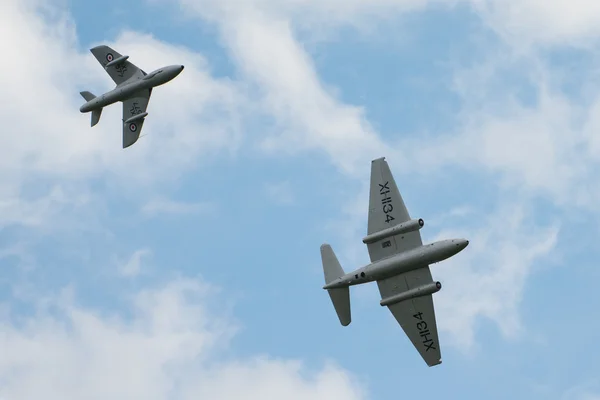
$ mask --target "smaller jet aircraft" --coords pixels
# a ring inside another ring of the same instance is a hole
[[[161,85],[175,78],[184,69],[184,65],[172,65],[158,69],[148,74],[127,60],[129,56],[124,56],[107,46],[102,45],[89,49],[117,85],[114,89],[98,97],[87,91],[79,92],[86,102],[80,109],[81,113],[91,112],[91,127],[95,126],[99,121],[103,107],[121,101],[123,105],[123,148],[127,148],[136,142],[139,138],[144,121],[148,114],[146,111],[153,87]]]
[[[450,258],[467,247],[470,241],[463,239],[450,239],[423,245],[419,230],[425,225],[423,219],[411,219],[387,163],[383,157],[372,161],[371,172],[368,229],[367,236],[362,240],[367,246],[371,261],[371,264],[346,274],[329,244],[324,244],[320,247],[326,285],[322,288],[327,290],[342,326],[350,325],[351,319],[349,286],[376,281],[382,298],[380,305],[387,306],[393,315],[429,367],[442,363],[432,295],[441,289],[441,282],[433,281],[429,265]]]

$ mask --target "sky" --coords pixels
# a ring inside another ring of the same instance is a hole
[[[600,3],[578,0],[180,0],[84,1],[68,0],[7,0],[0,2],[0,49],[6,61],[0,64],[0,342],[0,399],[356,399],[527,399],[600,400],[599,294],[600,146]],[[370,160],[386,156],[412,218],[424,218],[423,241],[466,237],[471,244],[457,256],[432,266],[432,275],[444,288],[434,296],[443,363],[429,369],[380,300],[375,283],[351,288],[352,324],[342,328],[325,290],[319,246],[330,242],[347,272],[369,262],[362,238],[366,232]],[[131,148],[121,149],[120,105],[105,107],[100,123],[91,129],[89,115],[79,113],[81,90],[102,94],[114,85],[88,50],[107,43],[147,72],[173,63],[186,65],[179,77],[153,91],[141,139]]]

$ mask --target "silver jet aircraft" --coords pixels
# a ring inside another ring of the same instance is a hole
[[[114,89],[98,97],[87,91],[79,92],[86,102],[80,109],[81,113],[91,112],[91,127],[95,126],[99,121],[103,107],[121,101],[123,105],[123,148],[129,147],[138,140],[145,119],[148,114],[146,111],[153,87],[161,85],[175,78],[184,69],[184,65],[173,65],[161,68],[148,74],[130,62],[127,55],[124,56],[107,46],[102,45],[89,49],[117,85]]]
[[[322,288],[327,290],[342,326],[350,325],[351,319],[349,286],[376,281],[382,298],[380,305],[387,306],[429,367],[442,363],[432,295],[441,289],[441,282],[433,281],[429,265],[446,259],[455,255],[467,247],[470,241],[463,239],[450,239],[423,245],[419,230],[424,226],[424,219],[411,219],[384,157],[372,161],[371,171],[370,194],[367,236],[362,240],[367,246],[370,257],[371,264],[346,274],[329,244],[324,244],[320,247],[326,285]]]

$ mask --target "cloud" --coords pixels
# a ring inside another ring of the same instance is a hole
[[[447,228],[440,231],[433,240],[464,237],[470,240],[470,245],[458,255],[431,267],[434,278],[443,282],[444,287],[436,296],[436,306],[440,329],[449,333],[450,342],[464,349],[470,349],[475,343],[475,324],[478,319],[483,317],[495,322],[505,337],[514,339],[519,337],[528,327],[522,325],[519,310],[527,280],[533,272],[533,267],[539,262],[556,253],[559,226],[556,222],[540,228],[532,219],[533,211],[516,198],[512,203],[508,203],[493,212],[480,212],[454,218],[449,226],[461,226],[466,221],[478,221],[477,225],[467,228],[457,229]]]
[[[206,60],[200,55],[134,32],[125,32],[109,45],[126,49],[133,62],[149,70],[166,63],[179,62],[187,65],[183,75],[153,93],[149,111],[152,122],[144,127],[147,136],[129,150],[120,150],[120,110],[117,105],[106,109],[100,125],[90,129],[88,115],[77,115],[79,90],[110,89],[110,82],[89,52],[78,53],[72,20],[64,16],[50,25],[26,3],[4,2],[0,8],[0,28],[5,36],[20,39],[1,44],[4,54],[22,54],[21,64],[6,63],[0,69],[3,88],[0,98],[8,107],[0,111],[7,128],[0,135],[0,183],[6,214],[21,215],[20,220],[35,225],[54,214],[50,211],[31,216],[28,212],[15,213],[16,204],[26,210],[33,197],[23,197],[24,182],[58,177],[78,182],[91,177],[102,177],[123,190],[122,195],[142,197],[159,182],[173,180],[205,158],[208,163],[215,152],[235,152],[242,142],[241,128],[249,110],[271,116],[275,124],[258,138],[264,150],[284,155],[310,151],[326,154],[334,165],[353,178],[368,176],[367,161],[385,154],[389,159],[412,158],[404,149],[423,149],[420,160],[404,163],[423,173],[458,165],[470,171],[495,176],[499,171],[506,185],[496,201],[501,204],[514,196],[513,189],[519,185],[548,194],[561,203],[573,188],[577,204],[592,204],[596,194],[584,191],[587,176],[593,176],[594,156],[576,157],[578,148],[569,141],[580,131],[571,122],[580,115],[589,115],[584,136],[576,136],[581,148],[598,151],[592,138],[597,122],[594,114],[571,104],[569,99],[541,78],[535,81],[540,101],[532,106],[516,100],[510,90],[491,93],[498,83],[487,79],[499,71],[490,56],[480,77],[457,73],[457,85],[463,98],[463,124],[436,145],[405,141],[396,148],[384,142],[366,119],[363,107],[343,103],[318,75],[312,59],[299,40],[296,29],[297,20],[314,8],[326,16],[335,4],[341,7],[336,23],[363,13],[369,2],[262,2],[261,8],[228,9],[229,13],[215,14],[229,52],[240,68],[241,77],[254,90],[247,94],[245,85],[211,76]],[[443,268],[449,271],[442,296],[448,296],[441,309],[441,328],[453,333],[459,346],[472,345],[475,321],[482,316],[493,319],[508,337],[520,331],[517,309],[531,265],[554,248],[557,226],[530,226],[530,231],[522,231],[523,211],[530,205],[531,197],[518,196],[513,204],[517,215],[504,208],[499,214],[504,218],[485,220],[489,226],[476,228],[479,245],[473,240],[469,249]],[[93,311],[75,307],[68,322],[82,331],[90,320],[110,339],[158,343],[158,339],[179,344],[172,336],[149,336],[134,325],[151,323],[151,317],[138,316],[135,323],[120,321],[116,329],[112,319],[99,318]],[[68,347],[74,338],[57,320],[44,315],[41,338],[51,338],[42,346],[26,340],[28,350],[56,346],[67,350],[72,373],[86,363],[75,356],[88,351],[99,357],[90,337],[86,338],[83,349]],[[429,3],[389,1],[371,2],[371,10],[412,9]],[[184,209],[165,200],[154,200],[146,204],[148,214]],[[155,395],[170,383],[151,362],[151,372],[139,371],[158,385]],[[240,362],[241,367],[227,368],[263,382],[249,370],[261,371],[261,362]],[[12,339],[34,334],[29,331],[11,326]],[[298,371],[297,364],[281,362],[276,369]],[[163,355],[155,355],[157,365],[169,364],[173,360]],[[470,328],[468,333],[458,342],[459,323]],[[82,67],[65,73],[64,59]],[[527,71],[547,72],[549,67],[543,63],[538,70],[528,64]],[[44,373],[37,364],[30,364],[29,374]],[[488,249],[495,247],[496,261],[490,264]],[[19,390],[36,390],[27,380]],[[364,224],[364,207],[355,225]],[[45,363],[59,354],[45,353]],[[472,237],[474,232],[456,232],[459,236]],[[199,380],[198,386],[211,387],[211,382]],[[196,2],[196,10],[213,3]],[[38,59],[48,60],[40,72]],[[204,7],[202,17],[216,9]],[[289,378],[294,382],[306,383],[304,378]],[[60,385],[73,385],[62,376]],[[234,3],[223,2],[222,11]],[[137,349],[136,358],[148,349]],[[37,110],[36,118],[31,118],[31,110]],[[541,62],[533,57],[527,62]]]
[[[73,210],[73,208],[87,203],[87,195],[79,193],[71,193],[60,186],[55,186],[51,188],[47,194],[24,203],[20,197],[0,198],[0,225],[5,227],[16,224],[31,227],[39,227],[45,223],[52,220],[56,220],[57,214],[63,211],[67,208]]]
[[[345,0],[295,0],[282,2],[275,0],[249,0],[243,3],[232,0],[181,0],[181,4],[193,8],[205,18],[218,21],[252,12],[258,12],[293,20],[295,25],[320,33],[329,32],[344,25],[357,27],[364,31],[372,31],[372,21],[390,19],[410,13],[441,7],[450,8],[463,5],[468,6],[482,18],[486,24],[505,40],[513,45],[522,48],[533,45],[568,45],[580,47],[590,47],[600,37],[600,29],[597,22],[600,17],[600,7],[597,3],[584,0],[558,0],[551,3],[541,0]]]
[[[80,53],[73,21],[65,10],[41,0],[20,2],[10,0],[0,4],[0,34],[13,39],[1,42],[0,49],[4,54],[18,54],[18,62],[1,64],[0,69],[0,102],[4,105],[0,111],[3,128],[0,135],[0,196],[5,220],[19,218],[26,224],[41,224],[46,215],[51,215],[56,207],[56,187],[34,197],[25,188],[35,185],[44,189],[49,181],[60,180],[63,187],[77,184],[80,191],[85,192],[90,178],[105,179],[113,189],[118,187],[124,195],[143,197],[160,182],[176,182],[179,175],[222,152],[235,153],[241,138],[239,120],[244,112],[241,108],[243,95],[234,83],[226,79],[215,79],[210,74],[208,63],[202,56],[182,47],[171,46],[150,36],[125,31],[114,42],[106,41],[109,45],[126,50],[134,64],[149,70],[170,62],[185,63],[186,69],[177,79],[155,90],[148,108],[149,118],[140,141],[128,149],[121,149],[121,110],[118,104],[105,108],[100,125],[90,128],[88,115],[80,114],[78,110],[83,101],[78,93],[81,89],[99,93],[112,88],[112,82],[89,52]],[[25,210],[38,209],[41,202],[52,209],[30,215]]]
[[[495,52],[487,54],[483,62],[471,68],[456,68],[454,88],[461,97],[463,106],[459,114],[460,123],[445,133],[426,139],[402,138],[400,147],[416,150],[406,154],[405,166],[412,166],[423,175],[441,171],[450,166],[478,175],[492,176],[504,190],[502,194],[523,195],[522,197],[541,195],[562,207],[574,207],[598,211],[596,206],[600,197],[600,191],[592,183],[600,168],[600,156],[597,134],[600,97],[595,94],[582,98],[576,94],[565,93],[561,88],[560,72],[537,54],[524,56],[513,53],[505,54]],[[593,80],[588,80],[589,89],[600,86]],[[515,84],[515,75],[520,76]],[[587,79],[584,73],[581,79]]]
[[[520,28],[543,25],[545,29],[532,29],[538,32],[554,32],[571,37],[553,19],[565,14],[565,6],[571,10],[563,20],[574,21],[572,26],[593,26],[585,21],[598,7],[589,8],[578,2],[549,4],[535,0],[499,2],[495,0],[451,1],[386,0],[341,2],[336,0],[279,2],[267,0],[250,1],[241,6],[236,2],[201,0],[180,0],[201,18],[216,20],[231,55],[246,79],[257,85],[263,110],[276,121],[276,126],[262,142],[265,149],[290,154],[303,150],[314,150],[326,153],[334,165],[354,177],[363,177],[367,161],[382,155],[404,161],[403,168],[426,172],[449,165],[459,165],[474,171],[481,168],[490,173],[502,172],[515,184],[553,196],[560,202],[565,202],[563,194],[576,192],[576,203],[594,203],[599,193],[582,192],[582,181],[589,180],[589,164],[597,164],[597,156],[589,154],[584,148],[599,149],[595,135],[581,133],[594,131],[597,124],[594,109],[600,109],[600,98],[596,97],[588,107],[583,107],[560,90],[559,74],[538,51],[524,52],[517,46],[540,39],[535,37],[523,38]],[[518,40],[483,47],[483,61],[472,66],[456,62],[453,88],[461,97],[460,125],[448,129],[449,133],[437,138],[404,138],[395,147],[381,139],[365,117],[363,108],[346,104],[335,97],[334,90],[319,79],[311,57],[298,38],[297,31],[303,21],[321,13],[328,16],[324,24],[352,23],[357,19],[399,16],[404,13],[436,6],[454,6],[462,3],[471,4],[488,27],[500,34],[510,31]],[[528,88],[533,92],[535,104],[525,104],[520,95]],[[528,20],[546,15],[537,24]]]
[[[471,0],[474,6],[480,11],[491,26],[508,41],[519,46],[537,44],[545,46],[552,45],[569,45],[579,47],[586,47],[597,41],[600,34],[600,28],[597,22],[600,18],[600,7],[599,3],[582,0],[569,1],[560,0],[550,3],[540,0]]]
[[[0,398],[13,399],[43,398],[48,399],[82,398],[91,399],[111,398],[180,399],[204,398],[233,399],[360,399],[365,398],[364,391],[347,372],[331,363],[316,371],[308,371],[300,361],[276,359],[260,356],[223,362],[214,357],[227,348],[237,329],[236,323],[226,319],[221,309],[211,309],[206,300],[217,295],[214,288],[194,279],[180,279],[154,289],[148,289],[132,294],[128,309],[133,318],[125,318],[121,315],[97,311],[77,304],[73,292],[66,291],[51,301],[39,303],[34,315],[27,317],[0,314],[0,341],[4,350],[0,362]]]
[[[377,157],[385,153],[389,154],[390,150],[380,139],[365,117],[363,107],[345,104],[336,98],[331,89],[320,81],[311,57],[296,39],[291,21],[267,7],[257,8],[246,5],[236,11],[230,3],[216,4],[207,4],[222,11],[218,20],[227,49],[239,68],[243,78],[257,88],[256,95],[262,112],[274,120],[275,126],[267,132],[261,142],[263,149],[272,153],[296,155],[301,151],[312,150],[324,151],[330,158],[331,162],[345,173],[360,174],[363,165],[372,157]],[[184,1],[186,5],[203,17],[212,11],[205,2]]]
[[[493,29],[506,41],[483,52],[483,60],[470,68],[457,61],[452,89],[460,95],[461,107],[457,125],[444,132],[433,132],[425,138],[402,138],[395,147],[382,140],[366,119],[362,108],[345,104],[319,78],[310,55],[298,37],[298,27],[325,14],[332,17],[323,23],[333,26],[352,25],[366,18],[380,18],[384,15],[396,16],[432,5],[455,5],[461,2],[393,1],[362,2],[310,1],[283,2],[257,1],[234,7],[232,2],[182,0],[182,4],[195,11],[200,18],[217,22],[229,51],[244,77],[257,85],[264,111],[276,121],[276,131],[263,142],[264,148],[295,155],[300,149],[324,152],[333,164],[350,177],[367,180],[369,160],[384,155],[401,166],[404,173],[412,172],[414,179],[435,176],[452,166],[477,176],[490,177],[498,181],[500,189],[493,205],[499,215],[485,218],[486,213],[479,213],[481,223],[456,235],[472,239],[470,248],[439,271],[447,281],[440,303],[440,327],[451,334],[451,342],[463,348],[472,348],[478,319],[487,318],[495,322],[506,337],[517,337],[523,328],[518,311],[525,285],[535,263],[555,250],[559,224],[540,226],[529,222],[527,216],[537,195],[542,194],[558,205],[589,207],[597,204],[599,192],[590,183],[598,161],[588,152],[594,136],[583,132],[580,127],[594,123],[594,116],[560,91],[555,71],[539,53],[525,55],[508,34],[528,33],[519,28],[518,2],[510,2],[508,15],[493,1],[471,2],[489,28]],[[357,236],[357,229],[364,229],[364,198],[347,205],[350,216],[345,222],[344,238]],[[527,101],[519,97],[524,87],[532,89],[534,101]],[[524,39],[532,44],[545,39],[531,33]],[[473,199],[488,187],[468,189]],[[539,4],[529,0],[530,17]],[[576,119],[582,115],[591,119],[583,124]],[[457,224],[471,221],[464,213]],[[446,238],[450,232],[442,231],[439,236]],[[359,258],[355,252],[350,259]]]

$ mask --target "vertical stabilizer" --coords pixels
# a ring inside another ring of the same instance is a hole
[[[328,293],[330,297],[341,324],[345,326],[349,325],[351,321],[351,312],[349,291],[349,287],[341,287],[343,288],[328,289]],[[325,282],[328,284],[343,276],[345,274],[331,246],[327,244],[323,244],[321,247],[321,255],[324,272]]]
[[[102,108],[99,109],[93,110],[92,109],[91,120],[91,125],[92,127],[96,125],[99,121],[102,113]],[[87,101],[85,102],[89,102],[92,100],[96,98],[96,96],[90,92],[88,91],[83,91],[79,94]]]
[[[88,102],[96,98],[96,96],[90,92],[88,91],[83,91],[79,94],[84,98],[86,102]]]
[[[333,250],[329,244],[323,244],[321,247],[321,255],[323,267],[324,271],[325,283],[328,284],[344,275],[345,274]]]

